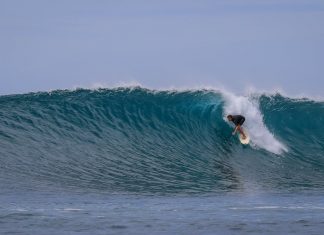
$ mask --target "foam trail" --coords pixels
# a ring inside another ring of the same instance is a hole
[[[252,146],[264,149],[268,151],[276,154],[280,154],[288,151],[286,147],[276,139],[272,133],[267,129],[263,122],[263,118],[257,104],[249,99],[248,97],[241,96],[237,96],[228,92],[223,92],[222,94],[225,100],[224,112],[224,116],[227,116],[227,114],[243,114],[246,118],[245,125],[247,128],[252,142]]]

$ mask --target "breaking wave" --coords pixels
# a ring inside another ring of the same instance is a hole
[[[161,91],[150,90],[139,87],[127,88],[44,92],[19,95],[0,96],[0,185],[8,187],[36,187],[53,186],[65,188],[76,188],[80,190],[100,190],[110,192],[155,193],[194,193],[219,191],[252,190],[258,189],[279,190],[307,188],[324,188],[324,133],[322,129],[324,121],[324,103],[307,99],[292,99],[279,94],[263,95],[237,96],[231,93],[211,90]],[[231,135],[232,128],[225,118],[229,114],[243,114],[246,118],[245,126],[250,133],[251,144],[243,147],[235,136]]]

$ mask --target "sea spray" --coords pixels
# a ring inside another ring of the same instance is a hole
[[[232,115],[240,114],[245,116],[246,120],[244,126],[248,130],[253,146],[265,149],[276,154],[280,154],[284,151],[288,151],[286,147],[275,138],[273,134],[266,127],[263,121],[263,116],[260,111],[258,105],[257,101],[245,96],[237,96],[231,93],[223,92],[223,96],[225,100],[225,104],[224,111],[227,114],[234,114]]]

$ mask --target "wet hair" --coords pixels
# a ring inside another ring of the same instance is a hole
[[[234,117],[232,115],[228,115],[227,117],[228,119],[232,119]]]

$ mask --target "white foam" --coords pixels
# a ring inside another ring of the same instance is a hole
[[[81,211],[84,209],[74,208],[64,208],[61,210],[66,211]]]
[[[227,92],[221,92],[225,100],[224,115],[224,120],[228,121],[226,117],[229,113],[234,115],[239,114],[245,116],[246,120],[244,125],[248,130],[251,140],[252,144],[251,145],[252,147],[261,148],[273,153],[278,154],[288,151],[286,147],[276,139],[272,133],[268,130],[263,121],[263,117],[258,107],[258,103],[246,96],[237,96],[231,93]]]

